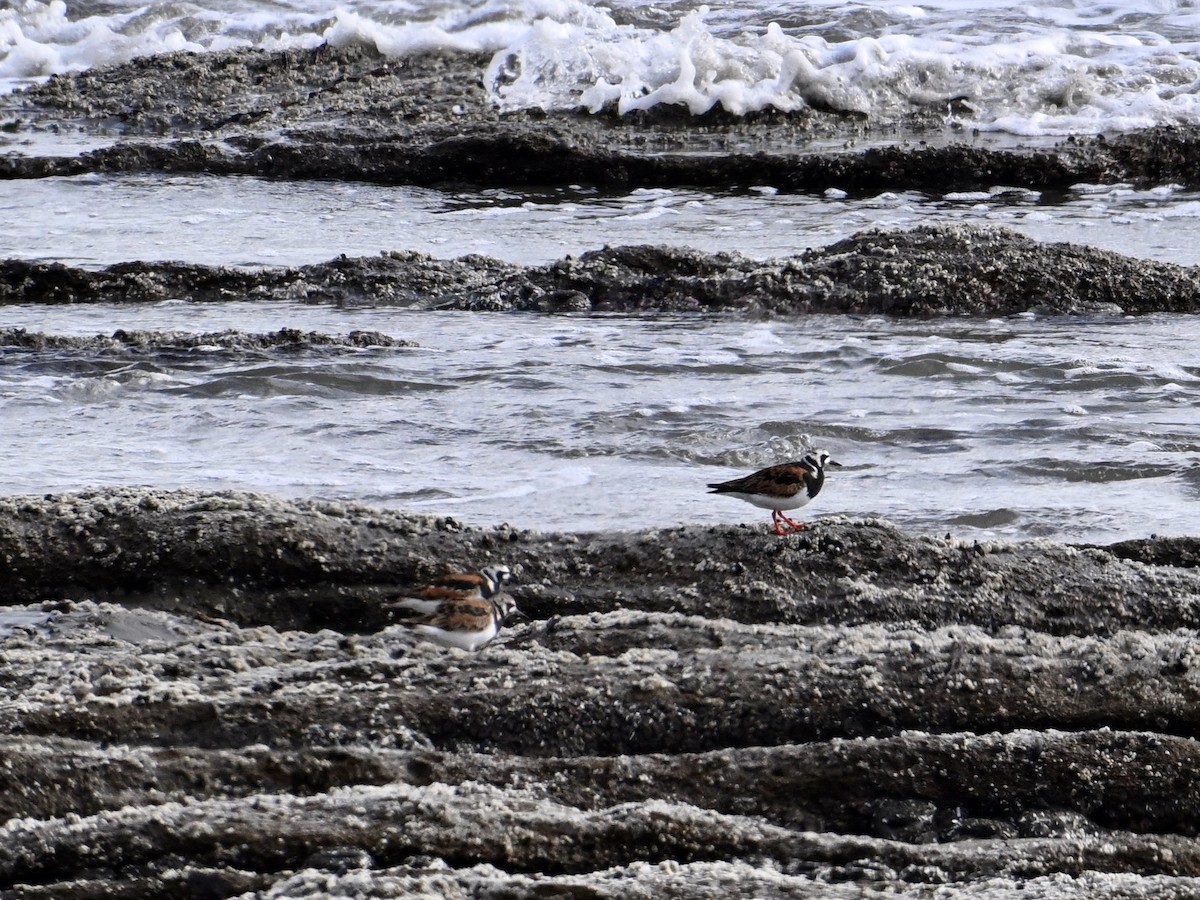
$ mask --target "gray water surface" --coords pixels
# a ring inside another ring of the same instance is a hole
[[[250,178],[203,176],[92,176],[0,181],[0,205],[7,213],[0,234],[0,257],[51,260],[90,268],[133,260],[172,260],[213,265],[298,265],[325,261],[338,255],[371,256],[386,250],[414,250],[445,258],[477,253],[521,264],[538,264],[612,244],[665,244],[707,251],[736,251],[754,258],[784,257],[833,242],[870,227],[904,228],[947,222],[1002,225],[1042,241],[1068,241],[1183,265],[1200,263],[1200,193],[1167,186],[1142,190],[1123,185],[1081,185],[1052,202],[1034,191],[1006,189],[932,196],[907,191],[851,200],[835,190],[823,196],[779,193],[765,184],[745,194],[678,189],[644,189],[614,196],[580,188],[517,193],[501,190],[450,193],[421,188],[321,182],[279,182]]]
[[[88,335],[125,329],[274,331],[283,325],[334,333],[366,328],[418,341],[420,348],[251,352],[208,350],[155,353],[3,350],[0,354],[0,407],[7,443],[0,493],[43,493],[99,485],[140,484],[262,490],[289,496],[351,500],[458,518],[467,522],[577,531],[737,521],[767,527],[769,513],[707,492],[704,484],[798,455],[809,444],[823,445],[844,463],[804,514],[882,515],[906,527],[937,534],[1107,540],[1151,534],[1199,533],[1200,325],[1194,317],[920,322],[834,316],[760,323],[698,318],[550,317],[279,305],[167,303],[152,307],[0,307],[0,324],[56,334]]]

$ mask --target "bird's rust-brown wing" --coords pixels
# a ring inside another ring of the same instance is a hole
[[[800,463],[784,463],[768,467],[741,478],[721,483],[708,485],[716,493],[730,493],[763,494],[771,496],[792,496],[805,486],[807,477],[812,476],[808,469]]]
[[[445,631],[461,631],[472,632],[485,630],[492,624],[492,606],[487,600],[471,598],[444,602],[439,608],[437,612],[425,618],[422,623],[434,626]]]

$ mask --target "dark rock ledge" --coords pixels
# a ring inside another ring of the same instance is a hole
[[[284,327],[275,332],[263,334],[248,333],[237,330],[198,334],[185,332],[160,332],[118,329],[111,334],[86,337],[51,335],[19,328],[0,328],[0,350],[71,351],[89,354],[167,352],[189,353],[194,352],[263,353],[281,351],[361,350],[417,346],[415,342],[394,338],[378,332],[357,330],[341,336]]]
[[[751,313],[878,313],[900,316],[999,316],[1033,311],[1049,314],[1140,314],[1152,312],[1194,312],[1200,305],[1200,270],[1128,257],[1079,245],[1039,243],[1004,228],[946,225],[903,231],[873,230],[788,258],[758,261],[736,254],[708,254],[693,250],[646,246],[606,248],[541,266],[523,267],[476,255],[445,261],[414,252],[388,252],[376,257],[336,260],[297,268],[236,269],[174,263],[129,262],[94,270],[19,260],[0,261],[0,303],[34,303],[277,300],[365,305],[399,305],[419,308],[567,312],[608,311],[731,311]]]
[[[1051,543],[974,543],[904,534],[882,520],[820,519],[808,533],[779,539],[760,527],[685,527],[624,534],[543,534],[509,528],[466,529],[454,522],[337,503],[288,502],[260,495],[132,490],[0,499],[0,549],[8,607],[0,611],[0,806],[0,890],[13,897],[451,896],[492,897],[857,897],[883,890],[901,897],[1186,897],[1200,890],[1200,750],[1199,541],[1180,538],[1081,548]],[[515,570],[513,593],[532,620],[474,657],[414,640],[387,617],[386,601],[440,570],[503,561]]]
[[[959,131],[946,134],[943,122],[954,104],[914,108],[907,121],[881,126],[849,112],[811,107],[794,114],[767,112],[742,119],[716,112],[699,119],[668,107],[647,115],[523,112],[503,114],[490,103],[483,83],[488,57],[450,53],[400,60],[383,58],[366,45],[273,52],[246,50],[204,54],[166,54],[53,78],[23,94],[0,100],[0,122],[16,146],[29,131],[74,128],[118,136],[118,143],[73,157],[0,156],[0,179],[133,172],[205,173],[279,178],[369,181],[386,184],[503,186],[588,184],[607,190],[688,185],[729,190],[765,184],[787,191],[923,190],[935,193],[1009,186],[1055,193],[1079,183],[1200,184],[1200,130],[1161,128],[1119,137],[1070,139],[1051,146],[995,147]],[[889,144],[853,150],[859,140]]]

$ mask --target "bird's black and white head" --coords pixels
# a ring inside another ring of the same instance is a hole
[[[815,474],[822,474],[826,466],[839,467],[841,464],[832,459],[831,455],[826,451],[822,449],[813,449],[806,453],[801,462],[805,467],[810,469]]]
[[[511,577],[511,570],[507,565],[485,566],[480,571],[480,575],[483,581],[482,592],[484,597],[493,597]]]
[[[502,592],[491,598],[495,619],[498,625],[508,625],[512,619],[524,618],[524,614],[519,610],[512,595]]]

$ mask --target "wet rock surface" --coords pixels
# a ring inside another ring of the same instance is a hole
[[[408,251],[293,268],[235,269],[171,263],[125,263],[93,271],[56,264],[14,260],[0,261],[0,303],[134,302],[243,300],[325,302],[347,305],[396,305],[428,309],[511,310],[562,313],[598,311],[679,312],[732,312],[752,314],[881,313],[898,316],[1007,315],[1023,313],[1112,315],[1194,311],[1200,303],[1200,270],[1133,258],[1077,245],[1039,243],[1006,229],[957,225],[921,227],[910,231],[865,231],[845,240],[783,259],[756,261],[743,256],[650,246],[604,248],[542,266],[523,267],[476,255],[447,261]]]
[[[681,110],[663,108],[652,114],[500,112],[485,90],[486,55],[435,54],[394,61],[360,45],[272,53],[254,49],[206,54],[171,54],[54,78],[7,101],[1,111],[12,134],[72,126],[121,137],[120,143],[75,157],[0,156],[0,175],[13,179],[101,172],[153,172],[239,174],[289,179],[342,179],[431,186],[466,184],[478,186],[590,184],[607,189],[668,186],[730,187],[769,184],[786,191],[970,190],[1004,184],[1054,192],[1082,182],[1199,183],[1200,131],[1168,127],[1114,138],[1069,139],[1057,144],[1003,148],[980,144],[971,134],[942,131],[943,106],[882,128],[856,114],[812,107],[790,114],[768,112],[742,118],[715,112],[698,121]],[[853,152],[857,140],[893,143]]]
[[[849,897],[882,889],[904,896],[1184,897],[1200,888],[1196,631],[1200,585],[1193,540],[1124,542],[1111,548],[912,537],[879,520],[820,519],[809,532],[780,538],[759,527],[686,527],[625,534],[545,534],[509,528],[465,529],[457,523],[344,504],[284,501],[262,495],[132,490],[0,499],[0,553],[6,572],[2,635],[0,884],[18,896],[360,896]],[[438,573],[503,561],[515,570],[511,590],[530,619],[475,656],[419,640],[391,618],[387,603]]]
[[[0,328],[0,350],[56,351],[72,351],[92,356],[110,353],[152,353],[201,351],[254,352],[275,352],[321,350],[389,348],[417,346],[414,342],[399,339],[373,331],[352,331],[343,336],[285,328],[266,334],[252,334],[234,330],[199,334],[188,332],[158,332],[118,329],[111,334],[88,337],[71,337],[32,332],[19,328]]]
[[[1196,185],[1200,164],[1200,130],[1160,129],[1109,139],[1072,139],[1048,146],[1003,148],[982,145],[970,134],[943,132],[944,104],[916,113],[908,121],[880,127],[853,113],[813,107],[791,114],[767,112],[739,119],[716,111],[698,120],[681,110],[661,109],[652,114],[520,111],[501,113],[485,90],[487,56],[442,54],[397,61],[358,45],[274,52],[248,50],[198,55],[181,52],[55,78],[8,101],[0,112],[12,133],[71,125],[123,138],[117,144],[75,157],[0,156],[0,177],[38,177],[96,172],[201,172],[295,179],[350,179],[391,184],[496,186],[586,183],[608,189],[687,185],[725,188],[766,184],[790,191],[970,190],[1006,185],[1053,191],[1083,182]],[[851,153],[857,140],[892,142]]]

